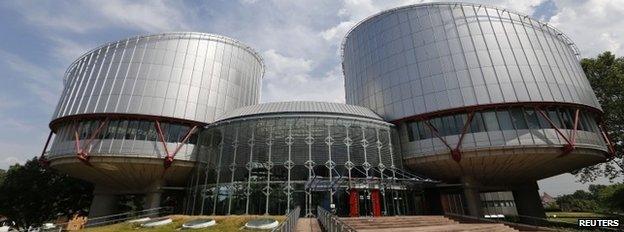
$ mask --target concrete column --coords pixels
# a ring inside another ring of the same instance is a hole
[[[160,207],[162,193],[162,189],[161,188],[163,185],[160,181],[153,184],[147,189],[144,200],[144,204],[143,209],[148,209]]]
[[[479,185],[474,178],[468,177],[463,177],[462,181],[464,193],[464,199],[466,200],[466,204],[468,211],[468,215],[476,217],[482,217],[483,215],[479,189]]]
[[[539,188],[536,182],[534,182],[525,185],[519,186],[513,189],[513,196],[517,211],[519,215],[536,217],[545,218],[546,216],[541,202],[541,198],[538,192]]]
[[[88,217],[90,218],[109,215],[116,213],[117,207],[117,196],[110,191],[106,189],[96,185],[93,194],[94,195],[89,211]]]
[[[148,209],[160,207],[161,198],[162,192],[158,191],[153,191],[155,192],[146,193],[145,198],[143,209]]]

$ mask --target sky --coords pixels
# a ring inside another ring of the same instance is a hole
[[[262,84],[261,102],[305,100],[344,102],[344,85],[340,63],[339,46],[346,32],[360,20],[385,9],[428,1],[388,0],[298,0],[222,0],[202,1],[128,0],[42,1],[14,0],[0,2],[0,170],[40,154],[48,132],[48,124],[61,92],[63,73],[72,61],[87,51],[104,43],[136,35],[177,31],[195,31],[219,34],[240,40],[258,51],[266,63],[267,71]],[[568,35],[580,49],[582,57],[591,57],[608,50],[624,57],[624,4],[615,0],[483,0],[474,2],[503,7],[525,13],[553,25]],[[588,187],[575,182],[575,177],[568,174],[539,181],[541,190],[555,196]]]

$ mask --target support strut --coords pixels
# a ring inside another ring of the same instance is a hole
[[[579,120],[579,117],[580,109],[576,109],[575,112],[573,130],[571,131],[570,138],[564,134],[561,130],[543,110],[538,107],[535,107],[536,111],[538,111],[543,118],[547,120],[551,127],[555,129],[555,130],[566,142],[566,143],[562,148],[562,153],[558,156],[564,156],[570,153],[575,150],[576,146],[576,138]]]
[[[171,153],[169,152],[160,123],[160,121],[156,120],[155,119],[155,124],[160,140],[165,151],[166,155],[163,162],[164,168],[166,170],[172,165],[175,156],[188,140],[198,127],[197,125],[193,125],[187,132],[184,137],[179,143],[176,147],[176,149]]]
[[[44,147],[40,156],[38,160],[39,164],[44,167],[48,167],[49,165],[49,161],[45,156],[46,151],[48,147],[48,146],[53,134],[53,132],[54,131],[50,130],[49,134],[45,143]]]
[[[75,141],[76,153],[77,159],[86,164],[87,165],[91,166],[90,161],[89,163],[90,157],[89,153],[90,149],[90,145],[100,133],[102,129],[103,128],[108,124],[109,118],[105,118],[103,122],[102,121],[96,130],[95,130],[84,145],[85,146],[81,146],[80,141],[79,131],[77,127],[79,127],[76,125],[80,122],[75,122],[74,127]]]
[[[613,144],[603,124],[601,122],[598,126],[598,127],[603,138],[603,139],[607,145],[609,151],[609,155],[608,159],[610,160],[615,158],[616,156],[616,152]]]
[[[450,145],[445,139],[441,137],[438,131],[427,119],[422,119],[423,123],[427,126],[434,136],[444,143],[443,144],[450,150],[451,158],[457,162],[461,162],[461,149],[460,149],[465,135],[471,124],[474,114],[472,111],[468,113],[468,117],[462,129],[458,142],[454,148],[450,146]]]

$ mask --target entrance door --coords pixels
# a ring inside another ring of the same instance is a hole
[[[363,190],[351,189],[350,192],[350,202],[349,200],[350,208],[350,217],[367,216],[372,216],[376,217],[381,216],[381,197],[380,190],[376,189],[369,190],[367,189]]]
[[[360,209],[359,208],[359,196],[360,196],[357,189],[353,188],[352,187],[349,191],[349,216],[352,217],[358,217]]]
[[[381,215],[381,203],[380,198],[381,200],[380,194],[380,190],[378,189],[373,189],[371,192],[371,199],[372,209],[372,213],[374,217],[380,217]]]

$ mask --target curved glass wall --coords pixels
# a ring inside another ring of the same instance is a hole
[[[156,128],[155,120],[121,119],[114,120],[109,120],[100,130],[95,137],[89,148],[91,154],[109,154],[122,156],[135,154],[138,156],[145,156],[155,158],[167,155],[163,150],[160,137]],[[49,157],[68,155],[75,155],[75,137],[77,132],[80,143],[83,144],[92,137],[104,120],[87,120],[83,121],[60,124],[56,133],[55,141],[49,152]],[[182,141],[192,127],[184,124],[169,122],[160,122],[160,126],[164,137],[165,142],[170,150]],[[198,136],[199,127],[191,136],[175,158],[189,160]]]
[[[303,214],[313,213],[317,204],[329,207],[330,203],[336,204],[340,215],[347,215],[349,208],[346,189],[358,189],[362,197],[370,196],[370,191],[381,190],[384,212],[389,215],[416,211],[413,204],[407,204],[415,199],[415,194],[407,192],[408,187],[398,182],[388,182],[401,166],[401,158],[395,144],[396,136],[392,125],[381,121],[349,117],[301,115],[282,115],[278,116],[258,116],[232,120],[212,125],[200,135],[197,171],[190,181],[189,196],[193,196],[186,202],[188,214],[283,214],[296,206],[300,206]]]
[[[493,131],[516,130],[539,129],[554,129],[547,119],[532,107],[501,107],[499,108],[473,112],[472,119],[466,133],[475,133]],[[408,140],[411,141],[434,138],[433,130],[440,136],[460,135],[462,130],[468,119],[468,113],[454,114],[435,117],[425,120],[408,121],[407,126]],[[546,108],[542,110],[558,129],[574,129],[575,109],[567,108]],[[599,129],[594,115],[585,111],[579,111],[579,117],[578,130],[599,133]]]

